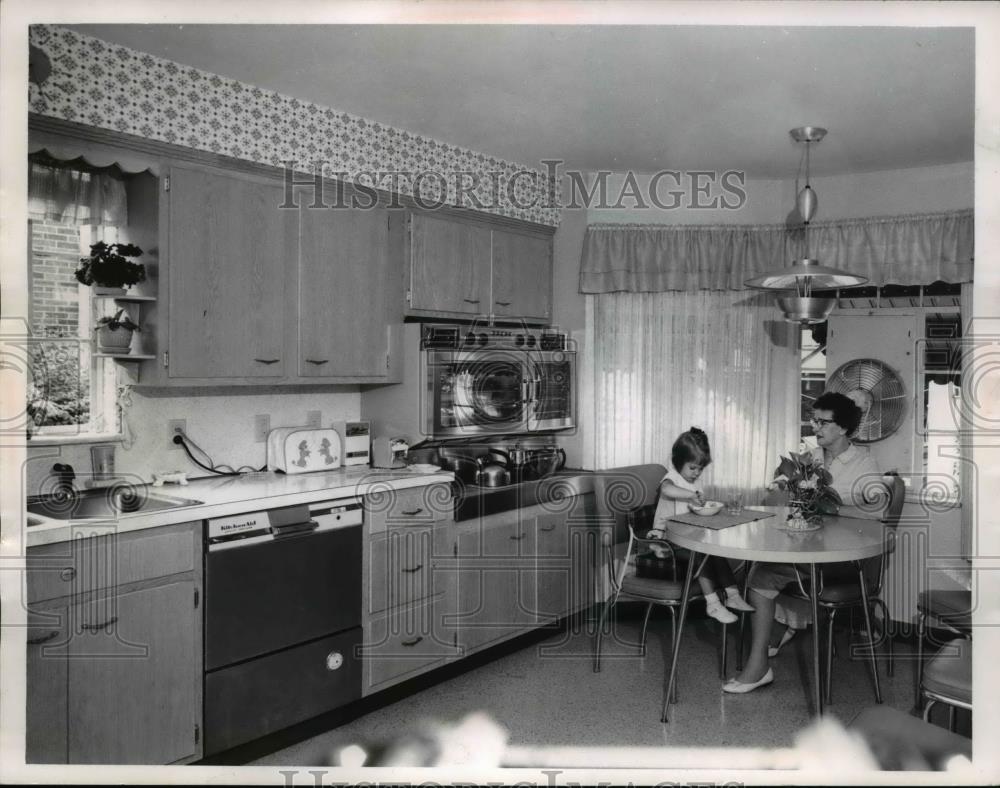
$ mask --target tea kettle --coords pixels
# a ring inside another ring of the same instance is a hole
[[[511,478],[509,469],[510,465],[510,456],[504,451],[493,447],[488,454],[477,458],[476,484],[485,487],[498,487],[510,484]]]

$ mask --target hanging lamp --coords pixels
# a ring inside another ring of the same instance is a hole
[[[805,250],[805,256],[794,261],[790,266],[766,272],[745,281],[744,286],[750,288],[776,291],[776,299],[786,321],[805,324],[822,323],[835,306],[836,299],[812,296],[814,290],[857,286],[868,281],[867,277],[821,265],[817,259],[809,257],[809,224],[816,212],[818,204],[816,194],[810,184],[810,145],[817,143],[825,137],[827,130],[819,127],[805,126],[790,130],[790,134],[795,141],[806,145],[806,182],[804,188],[797,194],[796,206],[803,223]]]

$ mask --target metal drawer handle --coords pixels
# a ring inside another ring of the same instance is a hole
[[[503,306],[510,306],[512,302],[495,301],[497,302],[494,302],[498,305]]]
[[[414,516],[422,512],[424,508],[419,508],[412,510],[408,511],[404,510],[400,513],[406,516]]]
[[[118,617],[116,616],[101,624],[82,624],[80,628],[90,631],[97,631],[109,627],[118,621]]]
[[[422,568],[422,564],[418,564],[416,567],[409,569],[403,569],[401,570],[405,573],[414,573],[420,571]]]
[[[328,359],[316,360],[318,359],[306,359],[307,363],[315,365],[322,365],[328,363]]]
[[[479,304],[481,300],[477,299],[473,300],[474,299],[469,299],[465,298],[467,299],[463,299],[465,303],[474,304]]]
[[[523,532],[516,536],[513,536],[513,535],[509,537],[511,540],[518,541],[522,540],[527,535]]]
[[[548,527],[544,527],[540,528],[540,531],[545,532],[550,532],[555,530],[556,526],[554,524]]]
[[[277,358],[273,359],[268,359],[254,358],[256,362],[268,365],[277,363],[281,360]]]
[[[53,639],[58,635],[58,631],[52,631],[46,635],[35,638],[30,638],[27,640],[27,644],[32,645],[36,645],[44,643],[49,641]]]
[[[402,641],[401,645],[405,647],[411,647],[416,645],[423,640],[423,636],[418,636],[412,640],[406,641]]]
[[[68,567],[61,570],[59,574],[60,578],[65,581],[70,581],[76,577],[76,569],[72,567]]]

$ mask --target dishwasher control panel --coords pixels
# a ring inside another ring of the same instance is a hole
[[[357,498],[344,499],[283,507],[209,519],[207,523],[206,539],[210,550],[214,550],[247,545],[290,536],[301,533],[328,530],[361,524],[363,517],[362,502]]]

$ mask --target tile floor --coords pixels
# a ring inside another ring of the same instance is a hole
[[[646,656],[640,658],[637,647],[641,623],[636,606],[622,605],[614,637],[605,637],[601,673],[592,672],[592,624],[583,624],[430,686],[325,733],[252,762],[256,765],[323,765],[332,747],[358,742],[382,742],[394,739],[420,719],[456,720],[470,712],[483,709],[509,730],[510,745],[665,745],[761,747],[792,746],[795,734],[811,721],[811,632],[800,633],[772,662],[776,678],[772,685],[738,697],[722,693],[719,675],[719,624],[705,618],[689,617],[681,653],[679,703],[672,707],[668,724],[659,722],[664,678],[669,652],[669,622],[665,611],[654,610]],[[833,702],[827,712],[846,723],[865,707],[874,704],[872,680],[866,661],[848,658],[847,632],[839,631],[834,666]],[[909,713],[914,703],[914,664],[909,646],[898,646],[894,677],[887,677],[885,662],[879,663],[884,703]],[[731,652],[729,676],[735,672]]]

